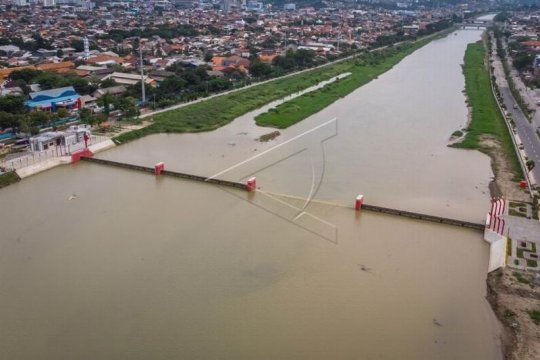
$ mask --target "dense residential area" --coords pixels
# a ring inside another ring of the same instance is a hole
[[[478,9],[462,5],[431,9],[419,7],[409,9],[406,5],[392,9],[369,5],[352,5],[344,3],[334,7],[310,7],[297,8],[295,4],[274,5],[253,2],[177,3],[163,1],[152,3],[134,1],[101,3],[62,1],[37,2],[24,1],[4,2],[0,14],[0,130],[6,138],[17,132],[36,134],[41,129],[76,119],[92,125],[105,123],[120,118],[133,118],[142,113],[247,85],[251,83],[322,64],[367,49],[383,46],[435,32],[448,27],[455,21],[460,21]]]
[[[508,39],[508,53],[512,58],[512,64],[528,87],[537,89],[540,88],[540,39],[537,37],[540,32],[540,11],[533,12],[532,11],[523,12],[501,13],[499,17],[506,20],[505,33]]]

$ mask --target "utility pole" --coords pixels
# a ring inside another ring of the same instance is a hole
[[[146,102],[145,86],[144,75],[143,59],[142,52],[142,45],[141,38],[139,38],[139,48],[140,62],[141,82],[142,103],[143,104],[147,103]]]
[[[337,45],[337,52],[339,52],[340,45],[341,35],[341,26],[339,29]]]

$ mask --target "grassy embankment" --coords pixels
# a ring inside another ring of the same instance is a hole
[[[220,96],[177,109],[154,115],[152,124],[144,128],[120,135],[113,139],[118,143],[130,141],[153,133],[173,133],[209,131],[225,125],[239,116],[256,109],[270,102],[284,97],[290,94],[307,88],[344,72],[350,67],[349,61],[344,61],[323,68],[303,73],[286,78],[259,85],[232,93]]]
[[[522,177],[521,169],[510,134],[492,92],[489,74],[485,64],[485,49],[483,43],[479,42],[473,44],[469,44],[465,53],[464,64],[465,88],[469,105],[472,109],[472,117],[465,136],[462,142],[452,145],[459,148],[477,149],[489,155],[495,150],[482,142],[482,135],[489,135],[495,138],[500,144],[505,157],[511,166],[516,179]]]
[[[328,85],[318,90],[303,95],[279,105],[265,113],[259,115],[255,118],[258,126],[267,126],[279,128],[286,128],[320,111],[334,102],[350,93],[369,82],[390,69],[404,58],[419,48],[425,45],[433,39],[431,38],[425,38],[413,43],[408,43],[381,51],[377,53],[366,54],[356,59],[348,70],[352,73],[351,75]]]
[[[12,171],[13,172],[8,172],[0,175],[0,189],[7,186],[11,184],[19,181],[20,179],[16,172]]]
[[[382,72],[383,67],[387,69],[415,50],[431,41],[437,35],[431,35],[416,42],[403,44],[398,48],[393,49],[394,54],[380,62],[373,70],[368,63],[360,65],[359,58],[347,60],[309,71],[256,86],[236,92],[217,97],[177,109],[158,114],[153,116],[153,123],[147,127],[119,135],[114,140],[118,143],[124,143],[153,133],[173,133],[209,131],[227,124],[239,116],[256,109],[268,103],[304,89],[348,71],[365,67],[361,76],[354,76],[356,80],[360,79],[364,83],[372,79]],[[361,86],[361,84],[353,84],[349,82],[347,86]]]

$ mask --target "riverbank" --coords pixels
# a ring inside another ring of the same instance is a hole
[[[451,146],[479,150],[490,156],[495,177],[495,184],[489,188],[493,197],[502,195],[509,199],[530,200],[528,194],[518,188],[516,180],[520,180],[523,176],[512,138],[491,87],[490,73],[487,67],[486,47],[484,41],[468,45],[464,60],[464,70],[467,100],[470,107],[470,121],[462,141]],[[513,270],[509,268],[502,268],[487,275],[487,298],[492,308],[503,326],[503,334],[501,340],[505,360],[531,360],[540,358],[540,320],[533,320],[533,314],[540,311],[540,295],[534,274]]]
[[[466,129],[466,133],[462,141],[452,144],[453,147],[467,149],[476,149],[491,157],[496,186],[490,188],[493,197],[502,195],[509,197],[521,199],[520,192],[516,182],[521,180],[523,176],[510,134],[493,95],[487,64],[484,42],[480,41],[473,44],[469,44],[465,53],[463,71],[465,78],[465,90],[470,111],[470,121]]]
[[[199,102],[156,114],[152,116],[153,123],[147,127],[120,135],[113,139],[118,144],[128,142],[154,133],[177,133],[210,131],[230,123],[234,119],[250,111],[256,110],[264,105],[292,94],[349,71],[353,67],[357,65],[357,58],[365,54],[358,54],[347,60],[339,60],[331,64],[284,77],[222,95],[204,99]],[[426,44],[432,40],[448,33],[454,28],[430,35],[416,41],[399,44],[402,52],[410,54],[417,48]],[[383,51],[383,49],[374,49],[370,53]]]
[[[540,293],[538,280],[530,273],[504,268],[488,274],[487,283],[487,298],[496,315],[503,325],[504,329],[502,337],[503,354],[506,360],[534,360],[540,358],[540,321],[538,317],[540,310]]]
[[[0,189],[7,186],[17,182],[20,181],[20,178],[15,171],[12,171],[0,174]]]
[[[257,125],[284,129],[303,120],[327,107],[339,99],[349,94],[358,88],[368,83],[392,68],[408,55],[432,41],[435,38],[425,38],[418,41],[384,49],[375,53],[367,53],[360,56],[353,62],[348,70],[352,73],[349,77],[326,86],[319,90],[311,92],[286,102],[272,109],[265,113],[258,115],[255,119]]]

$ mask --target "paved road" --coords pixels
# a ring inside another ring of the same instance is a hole
[[[533,176],[534,180],[538,183],[540,180],[540,140],[536,134],[537,127],[533,121],[532,125],[525,116],[519,107],[511,92],[505,77],[501,61],[501,60],[495,53],[496,44],[492,38],[492,42],[494,51],[492,55],[494,69],[494,73],[504,103],[507,109],[509,115],[513,118],[516,125],[516,131],[520,138],[523,145],[523,148],[529,159],[534,160],[536,166],[529,174]]]
[[[532,122],[536,128],[540,127],[540,110],[536,103],[536,98],[535,91],[530,89],[526,87],[521,78],[518,72],[512,65],[509,59],[507,57],[507,62],[510,69],[511,76],[515,85],[517,89],[521,94],[524,101],[528,104],[529,108],[533,110],[532,117]],[[502,43],[504,49],[507,50],[507,43],[503,38]]]

